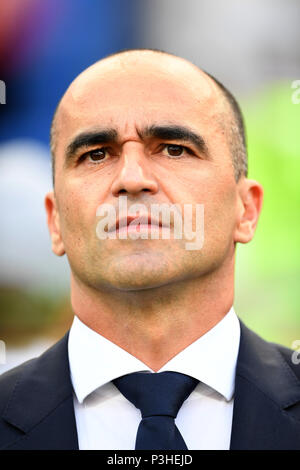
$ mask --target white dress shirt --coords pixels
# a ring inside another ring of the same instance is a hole
[[[69,336],[68,349],[72,383],[74,390],[74,405],[79,445],[79,449],[88,450],[134,450],[137,431],[141,418],[140,410],[127,400],[112,383],[113,379],[126,374],[139,371],[153,372],[149,367],[135,357],[86,326],[75,315]],[[174,371],[189,375],[201,381],[182,405],[175,422],[190,450],[198,449],[203,450],[217,449],[222,450],[229,449],[231,433],[235,373],[240,337],[240,326],[233,307],[217,325],[170,360],[159,371]]]

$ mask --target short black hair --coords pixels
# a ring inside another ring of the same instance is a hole
[[[202,70],[205,74],[211,78],[221,92],[230,109],[232,118],[229,126],[228,133],[229,144],[232,156],[232,161],[234,170],[235,180],[238,181],[243,176],[248,176],[248,163],[246,135],[244,120],[241,109],[236,99],[230,91],[217,79],[212,75],[204,70]],[[54,187],[55,165],[55,120],[58,108],[59,108],[60,100],[56,107],[52,120],[50,132],[50,146],[52,162],[52,173],[53,185]],[[110,54],[104,56],[101,60],[111,57],[117,56],[129,52],[148,51],[179,57],[172,53],[167,52],[163,50],[150,48],[142,48],[138,49],[122,49]]]

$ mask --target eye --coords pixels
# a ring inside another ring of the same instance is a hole
[[[80,161],[82,161],[88,159],[88,161],[92,163],[96,163],[101,161],[104,160],[107,155],[108,151],[106,148],[98,148],[87,152],[80,157]]]
[[[167,156],[176,158],[182,156],[187,149],[183,146],[174,144],[167,144],[166,146],[165,144],[163,151]]]

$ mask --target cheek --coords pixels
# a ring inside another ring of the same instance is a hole
[[[233,187],[229,186],[219,188],[211,194],[211,198],[207,199],[205,215],[205,224],[207,236],[207,242],[211,241],[215,243],[226,244],[231,243],[236,221],[236,192]]]
[[[62,237],[67,246],[69,246],[71,250],[73,245],[82,243],[83,240],[91,237],[95,230],[93,231],[96,224],[96,218],[97,202],[90,188],[81,185],[80,189],[78,188],[69,188],[65,186],[62,193],[64,197],[60,198],[61,203],[59,207],[60,211],[60,222]]]
[[[189,198],[192,199],[194,204],[201,203],[204,207],[204,232],[205,244],[207,244],[227,241],[231,239],[236,221],[236,212],[237,196],[236,185],[231,175],[224,175],[219,179],[215,177],[200,180],[197,186],[195,185],[190,189]]]

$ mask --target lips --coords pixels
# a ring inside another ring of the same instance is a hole
[[[162,221],[147,214],[139,214],[138,216],[126,215],[121,217],[116,220],[116,223],[111,224],[108,228],[108,232],[111,232],[115,231],[119,232],[121,230],[127,230],[133,228],[136,232],[140,228],[146,228],[150,229],[153,228],[157,229],[166,226],[160,222]]]

